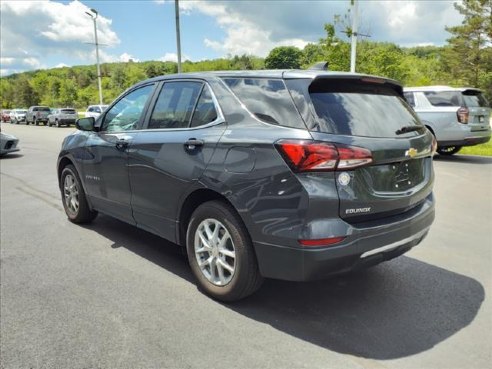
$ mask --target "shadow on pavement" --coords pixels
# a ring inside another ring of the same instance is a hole
[[[87,229],[93,230],[113,242],[111,247],[116,249],[122,247],[138,255],[190,282],[194,283],[193,276],[189,267],[187,259],[181,247],[173,243],[133,226],[110,217],[100,214],[93,223],[83,226]]]
[[[434,156],[434,160],[438,162],[454,162],[472,164],[482,164],[480,165],[488,164],[492,164],[492,157],[480,156],[465,155],[461,155],[456,155],[450,156],[436,155]]]
[[[426,351],[455,334],[473,321],[484,299],[485,293],[481,284],[474,279],[407,257],[403,256],[399,258],[363,272],[310,283],[300,283],[266,280],[262,288],[254,295],[240,302],[224,306],[251,319],[269,325],[282,332],[332,351],[379,360],[400,358]],[[123,247],[194,284],[193,278],[186,259],[178,246],[151,234],[105,216],[101,216],[87,228],[95,231],[114,242],[113,248]]]
[[[23,155],[22,154],[14,153],[10,153],[2,155],[0,157],[2,160],[9,159],[13,159],[23,157]]]

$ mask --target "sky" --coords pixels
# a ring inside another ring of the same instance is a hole
[[[67,66],[95,64],[94,37],[93,21],[86,13],[92,8],[98,12],[97,25],[100,48],[101,62],[158,60],[176,61],[176,44],[174,0],[99,0],[47,1],[0,0],[0,75],[4,76],[22,71]],[[313,1],[307,0],[295,1],[270,0],[192,1],[180,0],[181,47],[183,59],[196,61],[234,55],[248,54],[265,57],[273,47],[294,45],[300,48],[325,36],[323,24],[332,22],[336,14],[345,15],[350,7],[350,0],[337,1],[327,0]],[[360,23],[359,32],[370,35],[373,41],[392,42],[402,46],[431,45],[443,45],[449,36],[444,27],[461,24],[462,16],[453,8],[453,1],[442,0],[388,1],[359,0]]]

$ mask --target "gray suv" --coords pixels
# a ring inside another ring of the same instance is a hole
[[[374,265],[401,255],[423,241],[434,218],[432,157],[436,148],[434,139],[404,100],[402,87],[394,81],[372,76],[315,71],[248,71],[244,72],[216,72],[162,76],[139,83],[122,94],[96,120],[92,117],[79,119],[76,124],[78,130],[64,139],[58,162],[58,177],[64,207],[69,220],[75,223],[90,222],[101,212],[158,235],[184,247],[192,270],[200,287],[214,298],[225,301],[238,300],[258,290],[264,277],[296,281],[307,281]]]
[[[491,130],[489,122],[491,111],[489,104],[479,89],[471,88],[455,88],[447,86],[426,86],[404,88],[404,95],[407,101],[414,109],[422,121],[437,139],[438,145],[437,152],[442,155],[452,155],[456,153],[464,146],[471,146],[488,142],[491,136]]]

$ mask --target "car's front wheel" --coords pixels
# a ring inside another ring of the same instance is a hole
[[[98,214],[96,211],[91,210],[87,201],[85,192],[81,184],[81,182],[77,172],[73,165],[67,165],[63,170],[61,176],[61,187],[63,204],[67,216],[69,220],[75,223],[87,223],[92,221]]]
[[[460,146],[449,146],[447,147],[439,147],[437,150],[437,152],[441,155],[450,156],[455,154],[455,153],[459,152],[462,147]]]
[[[216,299],[223,301],[234,301],[239,300],[252,294],[261,286],[263,279],[260,274],[252,243],[245,227],[235,210],[225,203],[220,201],[210,201],[199,206],[192,215],[187,232],[187,252],[190,265],[200,287],[209,295]]]

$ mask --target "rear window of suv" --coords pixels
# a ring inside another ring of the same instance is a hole
[[[258,119],[267,123],[295,128],[299,128],[306,129],[296,109],[283,80],[271,78],[244,78],[224,77],[223,80],[248,110],[252,114]]]
[[[466,107],[489,107],[489,105],[487,101],[480,91],[474,90],[465,90],[462,94],[464,102]]]
[[[406,104],[401,96],[392,88],[383,84],[367,83],[352,81],[325,80],[321,79],[313,82],[309,87],[308,92],[316,114],[315,118],[309,125],[311,130],[320,132],[354,136],[377,137],[397,137],[396,131],[405,126],[421,125],[412,109]],[[406,134],[417,135],[419,131]]]
[[[61,109],[61,111],[59,111],[63,114],[74,114],[77,112],[73,109]]]
[[[32,110],[34,111],[40,111],[49,112],[52,110],[48,107],[37,107]]]

